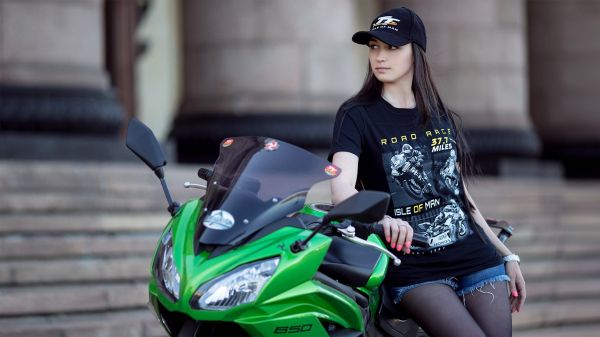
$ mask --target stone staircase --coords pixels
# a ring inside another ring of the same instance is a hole
[[[159,236],[169,217],[160,185],[151,171],[142,165],[130,164],[111,165],[38,162],[1,162],[0,167],[0,309],[0,336],[125,336],[138,337],[165,336],[164,331],[147,307],[147,283],[150,273],[150,260]],[[183,190],[182,181],[197,181],[196,167],[168,167],[167,178],[178,201],[193,197],[199,190]]]
[[[44,162],[0,162],[0,337],[65,336],[157,337],[166,335],[147,307],[147,287],[150,259],[161,231],[169,218],[161,188],[153,174],[141,164],[79,164]],[[600,206],[600,181],[572,182],[528,179],[508,180],[486,178],[479,180],[469,188],[484,215],[508,220],[516,224],[515,236],[508,243],[521,256],[528,289],[528,299],[524,310],[512,317],[516,336],[598,336],[600,325],[600,247]],[[175,198],[180,201],[198,196],[198,190],[187,190],[182,187],[184,181],[198,181],[195,166],[172,166],[167,168],[167,178]],[[327,185],[322,183],[309,198],[325,201],[328,197]]]
[[[523,272],[527,282],[528,297],[524,310],[513,316],[514,335],[523,337],[548,336],[599,336],[600,326],[600,226],[600,181],[560,181],[524,179],[507,180],[497,179],[486,179],[474,184],[471,189],[475,199],[484,214],[510,220],[516,224],[515,236],[508,243],[511,249],[521,256]]]

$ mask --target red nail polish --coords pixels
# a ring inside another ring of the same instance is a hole
[[[518,297],[519,296],[518,293],[519,292],[513,291],[512,294],[513,297]]]
[[[393,242],[391,245],[392,250],[393,249],[395,248],[395,244]]]

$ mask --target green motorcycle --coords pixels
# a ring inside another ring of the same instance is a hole
[[[376,232],[364,240],[355,235],[355,227],[381,219],[388,208],[389,194],[364,190],[334,207],[328,204],[305,204],[306,193],[313,184],[339,176],[340,169],[314,154],[282,141],[263,137],[238,137],[225,139],[220,146],[220,153],[213,170],[199,169],[199,176],[207,182],[207,186],[187,183],[186,187],[205,189],[206,193],[199,199],[190,200],[181,205],[173,200],[164,179],[165,159],[151,130],[134,118],[128,126],[127,146],[155,172],[163,187],[172,217],[161,236],[152,264],[152,277],[149,284],[150,303],[156,315],[169,335],[182,337],[209,336],[213,337],[270,336],[350,337],[367,336],[416,336],[419,328],[413,321],[399,319],[381,286],[389,262],[400,263],[393,253],[389,252]]]

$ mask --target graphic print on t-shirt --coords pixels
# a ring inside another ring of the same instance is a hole
[[[390,160],[391,175],[395,183],[402,188],[415,199],[421,199],[427,194],[431,194],[433,188],[430,182],[429,175],[424,170],[423,165],[424,155],[418,148],[414,148],[408,144],[403,144],[401,152],[396,151]]]
[[[470,234],[467,217],[458,203],[459,197],[459,178],[456,166],[457,158],[454,141],[450,135],[450,129],[439,130],[435,129],[426,131],[409,140],[386,143],[382,143],[382,157],[394,209],[394,216],[409,222],[413,228],[415,233],[426,239],[428,243],[428,248],[412,247],[413,251],[434,251],[454,243]]]

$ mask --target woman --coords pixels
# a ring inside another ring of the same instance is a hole
[[[526,296],[525,283],[518,263],[519,259],[496,236],[487,224],[468,193],[462,178],[469,168],[465,142],[455,121],[458,117],[444,105],[432,80],[425,56],[426,38],[424,24],[414,12],[404,7],[385,11],[373,21],[370,30],[354,33],[353,42],[369,46],[369,70],[362,89],[340,107],[336,119],[330,156],[333,163],[342,169],[342,174],[332,182],[332,199],[336,204],[357,192],[357,187],[390,192],[392,201],[387,214],[380,222],[385,229],[385,239],[403,262],[399,267],[390,266],[385,282],[398,305],[412,316],[421,327],[432,336],[511,336],[511,312],[520,311]],[[428,242],[425,247],[412,246],[413,236]]]

